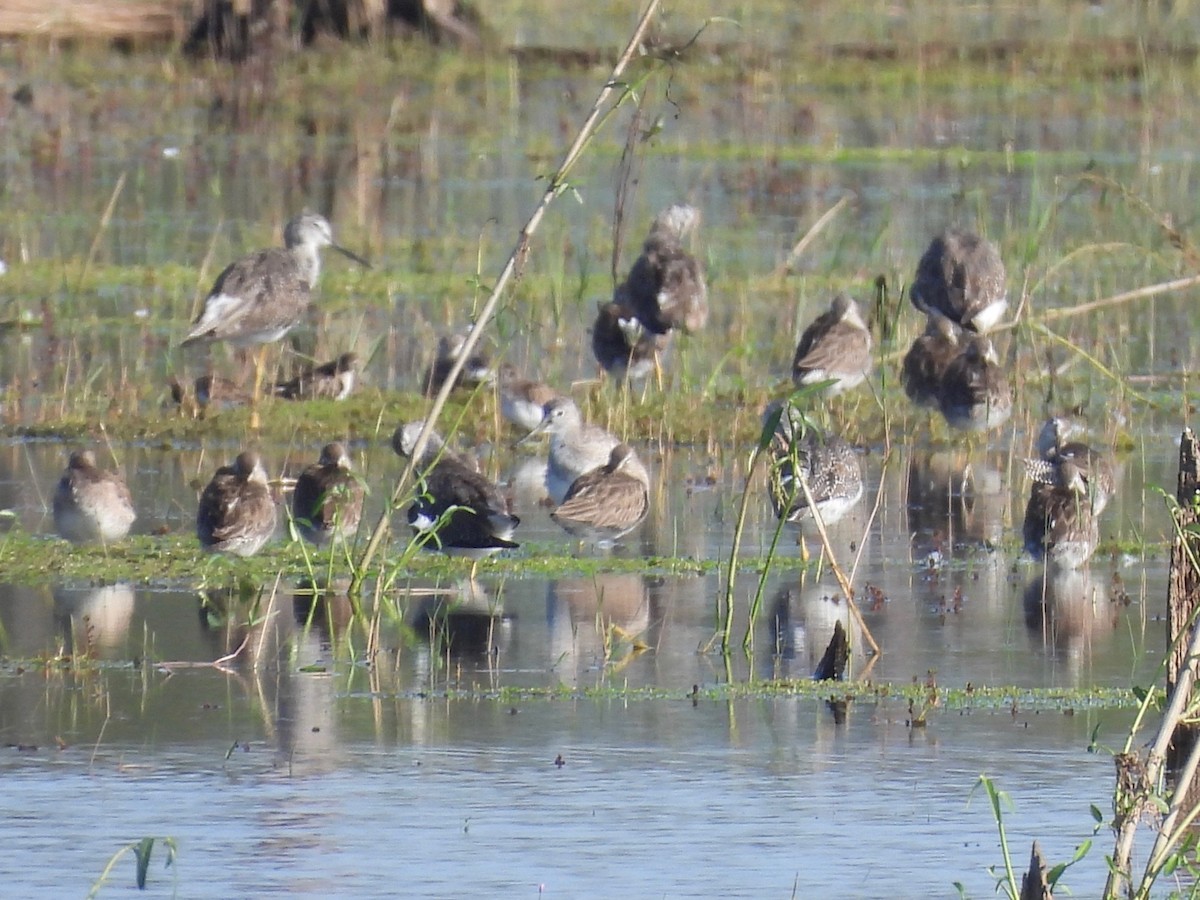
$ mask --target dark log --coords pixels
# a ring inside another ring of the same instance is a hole
[[[822,658],[814,672],[813,679],[819,681],[844,679],[849,656],[849,647],[846,632],[840,621],[835,623],[834,632]]]
[[[1023,879],[1019,900],[1054,900],[1046,876],[1046,864],[1039,845],[1035,839],[1032,846],[1029,868]]]
[[[1186,427],[1181,438],[1177,487],[1176,535],[1172,542],[1168,582],[1167,609],[1168,644],[1174,647],[1167,660],[1167,682],[1168,702],[1187,663],[1186,656],[1190,634],[1185,632],[1200,600],[1200,574],[1189,557],[1200,558],[1200,539],[1189,531],[1199,520],[1197,501],[1200,497],[1200,447],[1192,430]],[[1168,755],[1168,770],[1176,770],[1186,757],[1197,736],[1196,726],[1182,723],[1176,728]]]

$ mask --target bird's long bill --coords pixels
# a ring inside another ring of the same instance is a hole
[[[547,422],[545,418],[540,423],[531,430],[528,434],[516,441],[516,446],[522,445],[534,439],[545,431],[547,426]]]
[[[330,244],[331,248],[336,251],[366,268],[371,269],[371,264],[365,259],[359,256],[353,252],[337,244]]]

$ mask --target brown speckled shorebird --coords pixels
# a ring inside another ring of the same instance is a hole
[[[964,349],[948,366],[944,374],[939,395],[939,407],[948,424],[956,428],[969,431],[985,431],[1000,426],[1010,418],[1013,404],[1011,387],[990,339],[982,335],[972,335]]]
[[[1007,307],[1005,268],[995,245],[971,232],[954,228],[950,228],[933,239],[919,262],[910,295],[913,306],[924,312],[934,309],[966,328],[982,333],[989,331],[999,322]]]
[[[477,560],[502,550],[520,546],[511,539],[520,519],[510,513],[508,504],[494,483],[471,468],[445,446],[440,436],[434,433],[417,463],[420,493],[408,510],[408,520],[416,535],[429,537],[425,546],[452,555],[463,556]],[[400,456],[410,458],[425,423],[418,421],[397,427],[392,439],[393,450]]]
[[[551,436],[546,476],[547,493],[555,504],[562,504],[572,484],[581,476],[608,463],[613,449],[621,442],[612,434],[600,426],[584,422],[580,410],[573,400],[567,397],[561,397],[545,405],[543,420],[529,436],[545,432]],[[640,468],[645,472],[640,460],[635,458],[626,465],[635,469]]]
[[[501,414],[507,420],[526,432],[534,430],[540,423],[543,417],[545,404],[559,396],[555,390],[545,383],[521,377],[513,365],[506,363],[499,367],[498,389]]]
[[[927,314],[927,322],[925,332],[916,338],[904,358],[902,368],[902,381],[907,396],[915,403],[921,406],[938,407],[939,395],[946,370],[963,349],[964,343],[963,331],[959,325],[936,310],[930,310]]]
[[[292,379],[276,383],[275,394],[289,400],[320,399],[344,400],[352,393],[357,382],[358,358],[354,352],[341,353],[335,360],[305,370]]]
[[[812,519],[814,506],[825,524],[832,524],[843,518],[860,501],[864,489],[861,465],[854,447],[838,435],[826,435],[814,427],[803,425],[794,406],[786,401],[771,403],[763,414],[764,425],[779,411],[780,415],[770,447],[771,460],[768,478],[770,497],[777,516],[792,524],[799,524]],[[802,473],[814,503],[810,506],[797,475]]]
[[[435,359],[425,373],[423,384],[423,390],[426,396],[433,397],[439,392],[462,353],[470,333],[469,328],[464,331],[443,335],[439,340]],[[468,359],[459,374],[454,387],[472,388],[493,381],[493,372],[490,362],[485,354],[477,350],[475,354]]]
[[[675,329],[690,334],[704,328],[709,314],[707,291],[703,270],[699,263],[683,246],[683,241],[696,227],[700,214],[695,207],[684,204],[675,204],[661,211],[654,220],[644,244],[642,253],[632,267],[626,279],[616,290],[614,299],[617,304],[633,313],[645,328],[657,334],[662,334]]]
[[[239,454],[233,465],[220,467],[201,495],[197,515],[197,533],[202,549],[249,558],[258,552],[274,534],[276,523],[276,507],[269,490],[267,476],[258,451],[248,450]]]
[[[307,467],[297,479],[292,500],[292,514],[298,530],[303,537],[318,546],[323,546],[338,538],[349,541],[357,531],[361,517],[365,488],[351,470],[349,457],[342,443],[332,442],[324,447],[316,464]]]
[[[75,450],[70,455],[68,465],[58,483],[53,500],[53,513],[56,530],[64,538],[73,543],[96,541],[108,543],[123,539],[129,532],[136,517],[130,492],[123,477],[119,473],[98,469],[94,454],[89,450]]]
[[[613,448],[605,464],[582,475],[573,482],[562,503],[551,513],[551,517],[569,533],[585,541],[609,545],[635,528],[646,517],[649,507],[649,485],[647,472],[630,445],[622,443]]]
[[[593,354],[603,369],[612,377],[632,381],[641,380],[656,369],[659,363],[659,355],[669,347],[672,332],[657,333],[644,326],[639,318],[628,309],[615,302],[599,303],[596,321],[592,326],[591,339]]]
[[[1099,538],[1098,517],[1092,503],[1088,479],[1073,459],[1063,459],[1054,469],[1054,481],[1046,483],[1041,472],[1029,472],[1034,481],[1026,509],[1023,527],[1024,547],[1035,559],[1044,560],[1060,568],[1075,569],[1085,565],[1095,551]]]
[[[239,347],[263,345],[255,359],[254,383],[251,392],[254,405],[251,418],[252,428],[257,426],[257,402],[261,390],[266,345],[278,341],[303,319],[320,272],[320,249],[329,247],[364,266],[370,266],[365,260],[334,242],[330,223],[319,214],[305,212],[288,222],[284,231],[285,247],[261,250],[243,257],[229,265],[218,277],[205,301],[204,307],[181,346],[204,342],[225,341]]]
[[[792,380],[797,387],[831,380],[835,381],[825,390],[826,396],[833,396],[855,387],[865,380],[872,364],[872,338],[855,301],[843,293],[833,299],[829,310],[821,315],[806,328],[798,343],[792,365]]]
[[[1028,460],[1026,464],[1027,473],[1036,482],[1051,484],[1061,480],[1061,474],[1056,471],[1068,460],[1078,467],[1088,486],[1091,505],[1096,516],[1101,514],[1116,491],[1116,468],[1109,456],[1085,443],[1070,439],[1084,432],[1084,426],[1076,420],[1060,416],[1055,416],[1048,419],[1041,429],[1037,442],[1038,460]]]

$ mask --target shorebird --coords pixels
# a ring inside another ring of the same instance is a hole
[[[1083,425],[1072,419],[1056,416],[1048,419],[1039,433],[1037,448],[1040,459],[1026,461],[1026,471],[1035,482],[1054,483],[1061,480],[1060,470],[1064,462],[1069,461],[1079,469],[1088,486],[1091,505],[1096,516],[1101,514],[1116,491],[1116,470],[1112,460],[1108,455],[1083,442],[1069,439],[1084,432]]]
[[[833,300],[829,310],[821,315],[806,328],[798,343],[792,365],[792,379],[797,387],[829,380],[835,381],[825,390],[826,396],[833,396],[857,386],[865,380],[872,364],[872,338],[855,301],[844,294],[838,294]]]
[[[959,325],[936,310],[930,310],[927,314],[927,320],[925,332],[916,338],[904,358],[902,368],[902,380],[906,394],[913,402],[921,406],[938,407],[942,382],[947,368],[963,349],[963,332]]]
[[[657,368],[660,353],[666,350],[670,344],[671,332],[657,333],[645,327],[632,311],[615,302],[599,303],[591,339],[593,354],[603,369],[614,378],[631,381],[643,379]]]
[[[1073,569],[1083,566],[1094,553],[1099,539],[1098,518],[1092,502],[1088,480],[1081,468],[1072,459],[1064,459],[1055,467],[1053,482],[1041,481],[1042,473],[1029,472],[1034,481],[1026,508],[1023,529],[1024,547],[1036,560],[1045,560],[1061,568]]]
[[[68,465],[58,483],[53,500],[53,513],[56,530],[64,538],[73,543],[96,541],[107,543],[120,540],[128,534],[136,517],[130,492],[121,474],[98,469],[93,451],[77,450],[70,454]]]
[[[649,485],[647,472],[630,445],[622,443],[613,447],[607,463],[582,475],[573,482],[562,503],[551,513],[551,517],[569,533],[583,540],[607,545],[634,529],[646,517],[649,507]]]
[[[470,332],[469,328],[463,332],[456,332],[442,336],[439,340],[435,359],[425,374],[423,386],[424,395],[431,398],[439,392],[462,353]],[[477,351],[475,355],[468,358],[453,387],[467,387],[472,388],[492,381],[493,375],[489,360],[483,353]]]
[[[356,384],[358,368],[358,356],[352,352],[342,353],[337,359],[318,366],[308,368],[290,380],[278,382],[275,388],[276,395],[290,400],[311,399],[331,399],[337,401],[345,400],[353,391]]]
[[[258,452],[248,449],[237,456],[233,465],[220,467],[202,493],[197,511],[197,534],[202,548],[210,552],[219,552],[248,558],[257,553],[273,535],[276,523],[276,510],[268,485],[267,475]]]
[[[675,204],[661,211],[653,221],[641,254],[632,267],[626,279],[615,291],[614,300],[620,306],[632,312],[646,329],[659,335],[676,328],[690,334],[702,329],[707,321],[709,312],[706,283],[702,268],[698,262],[683,246],[683,240],[697,225],[700,213],[695,207],[684,204]]]
[[[350,540],[357,531],[361,517],[365,488],[352,472],[344,445],[339,442],[331,442],[324,447],[316,464],[307,467],[297,479],[292,500],[292,514],[298,530],[303,537],[318,546],[324,546],[334,539]]]
[[[506,362],[499,367],[498,390],[501,414],[510,422],[527,432],[534,430],[540,423],[543,417],[545,403],[558,397],[558,393],[545,383],[521,377],[514,366]]]
[[[548,495],[555,504],[562,504],[571,486],[577,478],[609,462],[612,451],[621,441],[602,427],[584,422],[580,410],[573,400],[567,397],[560,397],[546,404],[542,421],[528,436],[544,433],[551,435],[546,481]],[[640,461],[635,458],[627,464],[634,470],[641,469],[648,484],[648,477]]]
[[[520,545],[510,539],[521,519],[510,513],[507,502],[495,485],[481,474],[473,470],[446,446],[439,435],[434,432],[417,464],[420,494],[408,509],[408,520],[415,534],[427,538],[426,546],[451,555],[465,556],[476,560],[504,549],[516,548]],[[392,438],[392,447],[399,456],[410,458],[425,422],[417,421],[396,428]]]
[[[1007,308],[1004,265],[994,244],[969,231],[951,228],[933,239],[919,262],[910,295],[913,306],[924,312],[934,309],[966,328],[985,334],[997,324]]]
[[[947,367],[943,376],[938,398],[940,409],[949,424],[953,427],[969,431],[985,431],[1000,426],[1010,418],[1013,403],[1011,387],[990,339],[982,335],[973,335],[967,342],[965,348]]]
[[[771,443],[768,482],[771,501],[777,516],[792,524],[799,524],[812,519],[814,506],[825,524],[832,524],[843,518],[861,499],[864,489],[861,465],[853,446],[839,436],[822,434],[816,427],[803,425],[794,406],[785,402]],[[765,424],[779,408],[779,403],[772,403],[763,414]],[[808,501],[798,476],[802,475],[812,497],[812,506]]]
[[[238,347],[264,345],[255,358],[252,425],[257,425],[257,402],[261,389],[266,345],[278,341],[303,318],[320,271],[320,249],[329,247],[364,266],[369,266],[365,259],[334,243],[330,223],[318,214],[305,212],[288,222],[284,231],[284,247],[261,250],[243,257],[229,265],[217,278],[198,317],[182,343],[184,347],[203,342],[226,341]]]
[[[248,405],[251,401],[251,397],[241,386],[229,379],[210,373],[196,377],[190,392],[173,376],[169,381],[170,389],[173,400],[185,413],[193,417],[207,412],[210,406],[216,411],[228,407]]]

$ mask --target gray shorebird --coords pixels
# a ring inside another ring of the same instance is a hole
[[[264,345],[255,358],[255,379],[251,394],[256,406],[262,383],[265,345],[276,342],[301,321],[306,311],[320,272],[320,249],[329,247],[364,266],[370,266],[365,260],[334,242],[330,223],[319,214],[305,212],[288,222],[284,231],[284,247],[261,250],[243,257],[229,265],[218,277],[205,301],[204,307],[181,345],[185,347],[196,343],[226,341],[236,346]]]
[[[505,549],[515,548],[520,545],[511,539],[520,519],[509,511],[508,503],[494,484],[483,475],[473,470],[446,446],[437,433],[431,436],[417,465],[420,494],[408,509],[408,520],[415,534],[427,537],[426,547],[452,555],[465,556],[476,560]],[[392,439],[393,450],[400,456],[410,459],[424,423],[418,421],[397,427]]]
[[[297,479],[292,500],[292,514],[298,530],[303,537],[318,546],[323,546],[338,538],[349,541],[357,531],[361,517],[364,495],[363,485],[351,470],[349,457],[343,444],[332,441],[322,449],[318,462],[307,467]]]
[[[1013,402],[1011,387],[990,339],[982,335],[972,335],[963,350],[947,367],[943,376],[938,398],[941,412],[951,427],[969,431],[985,431],[1002,425],[1011,415]]]
[[[423,392],[428,397],[436,396],[449,376],[451,370],[462,354],[471,329],[442,336],[439,340],[435,359],[426,372],[423,383]],[[473,388],[479,385],[492,382],[494,374],[489,360],[482,352],[476,351],[475,355],[468,358],[453,387]]]
[[[1040,459],[1026,461],[1027,474],[1036,482],[1052,484],[1061,480],[1060,470],[1064,462],[1069,461],[1079,469],[1088,486],[1091,505],[1096,516],[1101,514],[1116,490],[1116,468],[1108,455],[1083,442],[1070,439],[1084,432],[1083,424],[1067,417],[1055,416],[1048,419],[1039,432],[1037,447]]]
[[[930,310],[927,314],[927,320],[925,332],[916,338],[904,358],[902,366],[902,382],[907,396],[917,405],[937,408],[939,404],[939,395],[946,370],[963,349],[964,338],[962,329],[959,325],[936,310]]]
[[[785,401],[770,446],[769,493],[776,516],[792,524],[799,524],[812,519],[814,506],[825,524],[832,524],[843,518],[860,501],[864,489],[861,465],[853,446],[837,435],[826,435],[814,427],[802,427],[795,407]],[[764,424],[774,415],[781,405],[773,402],[764,413]],[[807,483],[813,502],[809,505],[799,478],[801,474]]]
[[[530,434],[548,433],[551,437],[546,475],[547,494],[556,505],[562,504],[572,484],[581,476],[604,465],[609,461],[613,449],[621,442],[604,428],[584,422],[578,406],[568,397],[560,397],[546,404],[542,422]],[[635,459],[628,465],[645,470],[640,461]]]
[[[560,396],[554,389],[542,382],[521,377],[514,366],[506,362],[499,367],[497,386],[501,413],[505,419],[527,432],[534,430],[540,423],[543,417],[545,403]]]
[[[233,465],[220,467],[201,495],[197,515],[197,535],[203,549],[248,558],[258,552],[274,534],[276,523],[276,507],[269,490],[267,475],[258,451],[246,450],[237,456]]]
[[[950,228],[933,239],[920,260],[910,292],[910,299],[915,307],[924,312],[934,309],[966,328],[985,334],[999,322],[1007,307],[1005,268],[995,245],[970,231]]]
[[[825,390],[826,396],[833,396],[855,387],[865,380],[872,364],[872,338],[855,301],[844,294],[838,294],[833,300],[829,310],[816,318],[804,331],[798,343],[792,365],[792,380],[797,387],[831,380],[835,382]]]
[[[136,517],[130,492],[123,477],[119,473],[98,469],[94,454],[89,450],[75,450],[70,455],[68,465],[58,483],[53,500],[53,513],[56,530],[64,538],[73,543],[96,541],[108,543],[123,539],[129,532]]]
[[[290,380],[278,382],[275,388],[276,395],[290,400],[321,399],[344,400],[352,393],[357,382],[358,365],[359,361],[355,352],[342,353],[337,359],[318,366],[308,368]]]
[[[661,211],[654,219],[640,255],[633,265],[625,281],[616,288],[614,300],[620,306],[632,312],[646,329],[659,335],[675,329],[690,334],[702,329],[707,322],[709,311],[706,282],[701,264],[683,247],[683,240],[696,228],[700,213],[695,207],[684,204],[675,204]]]
[[[605,464],[582,475],[573,482],[562,503],[551,513],[551,517],[569,533],[583,540],[606,545],[628,533],[645,519],[649,508],[649,485],[647,472],[630,445],[622,443],[613,448]]]
[[[659,355],[669,347],[671,332],[658,333],[649,329],[628,309],[615,302],[599,303],[597,317],[591,329],[591,343],[594,356],[603,369],[612,377],[632,381],[641,380],[657,368],[659,361]]]
[[[1030,472],[1033,482],[1024,518],[1023,535],[1025,548],[1036,560],[1044,560],[1061,568],[1074,569],[1083,566],[1094,553],[1099,539],[1098,518],[1092,502],[1088,480],[1081,468],[1072,459],[1065,459],[1055,466],[1053,482],[1043,481],[1041,473]]]

